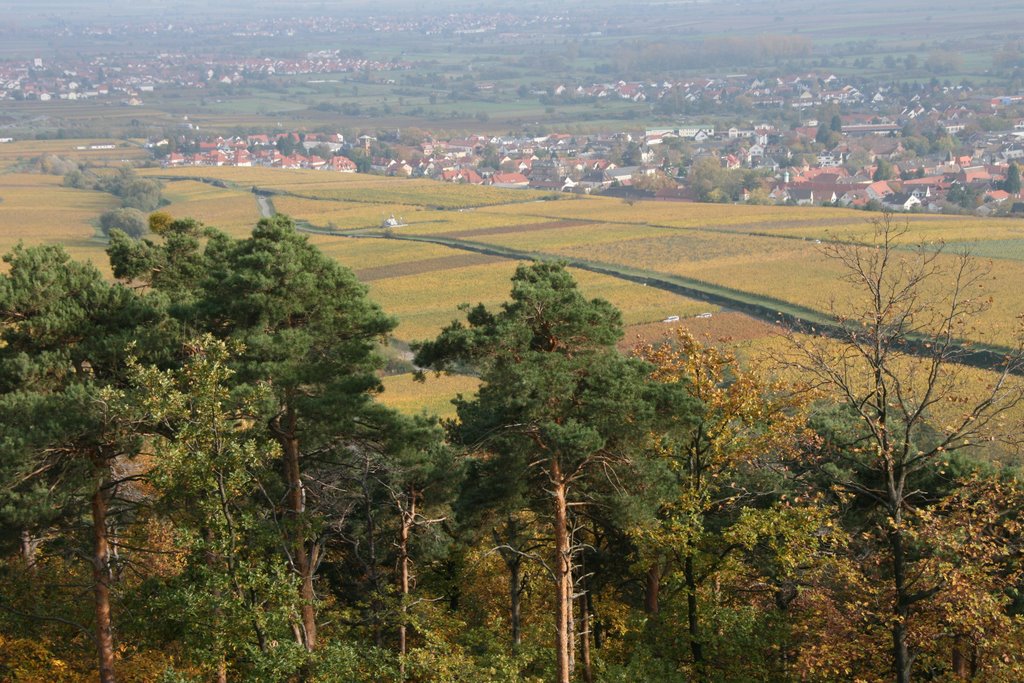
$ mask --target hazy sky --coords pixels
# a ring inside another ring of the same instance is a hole
[[[892,51],[928,52],[947,50],[982,54],[1020,43],[1024,34],[1024,0],[995,0],[985,3],[967,3],[951,0],[771,0],[663,0],[659,1],[583,0],[519,0],[513,3],[496,3],[491,0],[216,0],[30,0],[15,2],[5,0],[0,3],[0,37],[21,38],[20,28],[43,28],[42,36],[64,25],[90,27],[163,24],[247,22],[254,20],[327,16],[350,18],[371,15],[379,19],[420,15],[469,14],[562,17],[563,38],[576,28],[584,34],[611,27],[606,35],[642,41],[698,40],[730,35],[797,34],[812,41],[816,48],[852,41],[879,41]],[[56,32],[48,48],[56,50],[68,48]],[[84,47],[115,48],[116,34],[104,45]],[[145,48],[144,39],[140,39],[128,49]],[[0,47],[0,55],[11,52]]]

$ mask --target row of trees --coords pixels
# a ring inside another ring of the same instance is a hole
[[[0,283],[0,511],[6,555],[0,606],[0,673],[14,680],[85,679],[91,666],[82,653],[91,638],[101,680],[718,681],[978,678],[1011,681],[1023,675],[1019,513],[1023,491],[1011,471],[997,469],[974,444],[1013,434],[1020,354],[1009,351],[987,386],[968,381],[958,340],[985,302],[972,295],[982,279],[970,259],[897,251],[893,226],[882,220],[877,249],[840,245],[832,252],[865,295],[836,325],[843,339],[793,335],[782,361],[793,379],[784,383],[740,366],[731,354],[681,333],[673,342],[620,353],[622,316],[605,301],[585,299],[562,264],[537,263],[517,269],[509,301],[496,310],[478,306],[415,351],[418,367],[478,373],[480,390],[457,400],[458,418],[448,423],[402,417],[377,403],[380,340],[395,326],[348,271],[322,255],[282,216],[266,219],[244,240],[156,214],[152,239],[139,241],[114,231],[109,250],[116,284],[54,247],[17,248]]]

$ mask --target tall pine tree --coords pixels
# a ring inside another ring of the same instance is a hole
[[[416,360],[419,366],[444,369],[459,361],[478,366],[483,384],[474,398],[457,400],[459,423],[452,436],[489,464],[476,472],[505,478],[509,495],[528,498],[549,522],[553,539],[550,569],[554,579],[557,681],[569,683],[573,667],[574,592],[573,560],[575,552],[571,509],[588,501],[588,483],[593,477],[604,476],[629,457],[628,442],[650,409],[645,399],[647,368],[642,362],[625,358],[614,347],[623,334],[620,313],[606,301],[585,299],[564,264],[542,263],[519,267],[512,280],[511,300],[494,313],[481,305],[468,312],[467,326],[456,320],[431,342],[420,345]]]
[[[90,264],[75,262],[58,246],[19,247],[5,257],[10,270],[0,278],[0,460],[3,464],[5,485],[0,491],[4,528],[10,523],[19,529],[30,564],[33,538],[52,525],[65,524],[64,540],[75,537],[71,531],[83,515],[88,521],[89,539],[81,539],[87,550],[69,549],[88,558],[92,568],[94,631],[100,681],[108,683],[114,680],[115,648],[111,611],[112,553],[109,530],[116,524],[111,508],[133,479],[126,461],[138,452],[140,444],[131,427],[111,405],[124,384],[127,354],[130,343],[146,351],[161,334],[161,310],[128,288],[106,282],[100,272]]]

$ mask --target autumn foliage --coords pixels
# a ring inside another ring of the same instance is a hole
[[[584,297],[564,263],[519,265],[504,305],[469,307],[437,337],[414,346],[420,370],[474,375],[451,420],[402,416],[380,403],[382,346],[396,322],[372,303],[354,275],[317,251],[283,215],[262,220],[250,237],[238,240],[194,222],[154,213],[145,240],[113,232],[109,252],[117,283],[54,247],[16,248],[0,285],[0,681],[362,681],[716,681],[1024,681],[1023,487],[1016,452],[1022,369],[1019,349],[1006,347],[991,365],[989,386],[965,380],[964,363],[977,361],[963,340],[987,305],[984,270],[967,255],[953,260],[905,248],[905,235],[886,218],[876,224],[875,242],[829,247],[852,299],[835,302],[830,330],[793,330],[770,368],[741,363],[726,344],[683,333],[623,352],[621,315],[609,302]]]

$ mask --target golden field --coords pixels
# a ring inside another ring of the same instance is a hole
[[[386,205],[316,200],[285,195],[277,195],[272,198],[274,208],[280,213],[299,218],[319,228],[345,230],[380,227],[385,219],[394,216],[410,222],[435,220],[435,212],[427,211],[418,206],[400,204]]]
[[[177,218],[191,217],[208,225],[214,226],[236,237],[245,237],[260,218],[260,211],[255,196],[250,192],[222,188],[206,183],[186,180],[186,181],[165,182],[162,196],[171,203],[161,209]]]
[[[301,194],[273,196],[274,208],[317,227],[340,230],[378,227],[383,219],[393,214],[408,223],[393,230],[397,236],[427,236],[494,245],[527,253],[621,265],[655,273],[674,275],[826,311],[830,300],[847,296],[835,264],[822,256],[820,239],[869,239],[875,214],[839,209],[649,202],[632,203],[600,197],[567,197],[558,201],[524,201],[531,193],[503,189],[497,195],[520,199],[515,203],[450,211],[431,207],[485,201],[491,189],[354,174],[255,168],[140,169],[140,173],[165,179],[165,193],[172,216],[191,216],[235,235],[244,235],[260,215],[251,187]],[[396,303],[409,331],[436,329],[436,315],[453,309],[423,304],[414,281],[456,303],[473,297],[458,295],[482,292],[496,302],[508,287],[498,286],[511,267],[450,258],[447,249],[434,245],[376,245],[330,236],[310,236],[313,241],[344,264],[372,278],[383,302]],[[64,242],[95,260],[101,245],[92,242],[91,220],[114,203],[103,195],[59,188],[59,177],[7,173],[0,186],[0,196],[9,195],[0,210],[8,246],[18,239]],[[1024,254],[1024,221],[913,214],[905,240],[991,243],[996,254]],[[993,305],[977,338],[1007,342],[1014,333],[1012,322],[1024,305],[1016,290],[1024,273],[1021,260],[1001,258],[991,261]],[[632,320],[653,319],[654,306],[642,306],[626,297],[622,300]],[[430,263],[391,273],[381,267],[422,260]],[[49,151],[78,146],[78,141],[46,141]],[[54,204],[63,213],[58,221],[48,219]],[[221,180],[228,187],[217,187],[196,178]],[[639,307],[648,312],[634,316],[628,310]],[[59,201],[43,203],[40,192]],[[481,282],[478,271],[488,273]]]
[[[409,415],[427,414],[445,418],[455,417],[455,408],[450,401],[460,394],[470,396],[481,384],[477,378],[468,376],[427,373],[422,381],[417,381],[411,373],[382,377],[384,392],[377,398],[383,404]]]
[[[441,183],[432,180],[393,178],[363,174],[338,173],[327,171],[273,169],[258,167],[243,168],[227,167],[190,167],[170,169],[150,169],[143,174],[159,178],[205,178],[222,180],[242,186],[255,186],[270,191],[292,193],[300,197],[333,201],[389,205],[404,204],[445,209],[454,209],[535,201],[550,196],[550,193]]]
[[[841,353],[840,343],[832,339],[802,335],[785,335],[781,331],[777,334],[765,335],[743,346],[739,355],[745,364],[757,367],[759,371],[793,385],[813,379],[792,366],[804,358],[800,348],[811,348],[830,356],[839,357]],[[930,418],[940,427],[956,424],[968,417],[964,411],[990,395],[1000,376],[998,372],[962,365],[946,364],[935,383],[949,399],[934,404],[929,411]],[[905,389],[919,396],[923,395],[927,378],[925,361],[894,353],[893,369],[906,380]],[[1024,423],[1024,403],[1018,403],[997,418],[997,423],[1003,431],[1012,432],[1011,426]],[[848,374],[852,379],[863,378],[864,384],[853,388],[862,392],[866,390],[870,375],[864,363],[853,360],[850,367],[858,369]],[[987,453],[996,460],[1007,458],[1020,462],[1012,449],[1003,444],[992,444]],[[1011,376],[1007,383],[1020,387],[1024,378]],[[837,395],[831,398],[842,399]]]
[[[372,299],[401,321],[394,336],[407,342],[431,337],[452,320],[461,317],[460,304],[497,306],[508,298],[511,279],[518,261],[469,253],[439,245],[407,241],[313,235],[310,241],[351,269],[366,282]],[[584,296],[605,298],[622,310],[625,324],[630,325],[659,321],[671,315],[688,316],[707,311],[715,311],[717,307],[662,290],[587,271],[572,269]]]
[[[141,141],[113,143],[109,140],[91,139],[56,139],[54,140],[16,140],[12,142],[0,144],[0,170],[28,164],[33,160],[46,155],[52,155],[87,163],[101,165],[121,164],[125,162],[142,161],[149,158],[150,154],[142,145]],[[115,143],[115,149],[88,149],[94,145],[104,146]]]
[[[159,178],[207,178],[221,180],[248,188],[254,185],[262,187],[288,189],[299,187],[318,187],[323,185],[332,186],[351,180],[358,180],[358,174],[345,174],[303,170],[287,170],[258,167],[185,167],[181,168],[163,168],[139,169],[139,174]]]
[[[163,178],[167,209],[175,217],[191,216],[240,237],[260,218],[252,186],[287,193],[273,196],[274,208],[314,227],[377,233],[382,220],[393,214],[407,224],[393,229],[394,236],[440,238],[506,248],[529,254],[620,265],[655,274],[672,275],[828,312],[832,301],[843,304],[854,294],[837,265],[821,252],[832,239],[868,241],[880,215],[842,209],[646,202],[627,203],[617,199],[568,196],[557,201],[535,201],[532,193],[353,174],[249,168],[187,168],[138,170],[141,174]],[[310,234],[309,240],[366,281],[372,298],[401,321],[395,337],[407,341],[428,338],[460,313],[459,303],[497,305],[506,299],[516,261],[423,242]],[[991,296],[991,306],[969,336],[982,342],[1007,343],[1014,339],[1024,302],[1019,283],[1024,281],[1024,220],[926,215],[896,216],[909,227],[902,242],[969,244],[976,252],[997,257],[975,259],[989,271],[983,296]],[[117,205],[113,197],[101,193],[63,188],[59,177],[17,172],[0,173],[0,245],[5,251],[18,242],[63,242],[74,255],[104,265],[103,241],[95,238],[93,224],[101,212]],[[622,309],[631,333],[663,334],[659,321],[670,314],[685,317],[718,310],[701,302],[606,276],[576,270],[584,294],[604,297]],[[750,340],[764,334],[757,325],[717,314],[707,333]],[[40,146],[57,155],[82,141],[47,141]],[[0,145],[0,162],[17,160],[26,148]],[[952,264],[952,256],[941,256],[940,265]],[[199,179],[223,181],[221,188]]]
[[[6,253],[20,241],[27,244],[62,243],[75,258],[91,261],[108,271],[104,242],[96,237],[95,221],[101,213],[117,206],[117,199],[105,193],[63,187],[59,176],[8,173],[0,175],[0,254]]]

